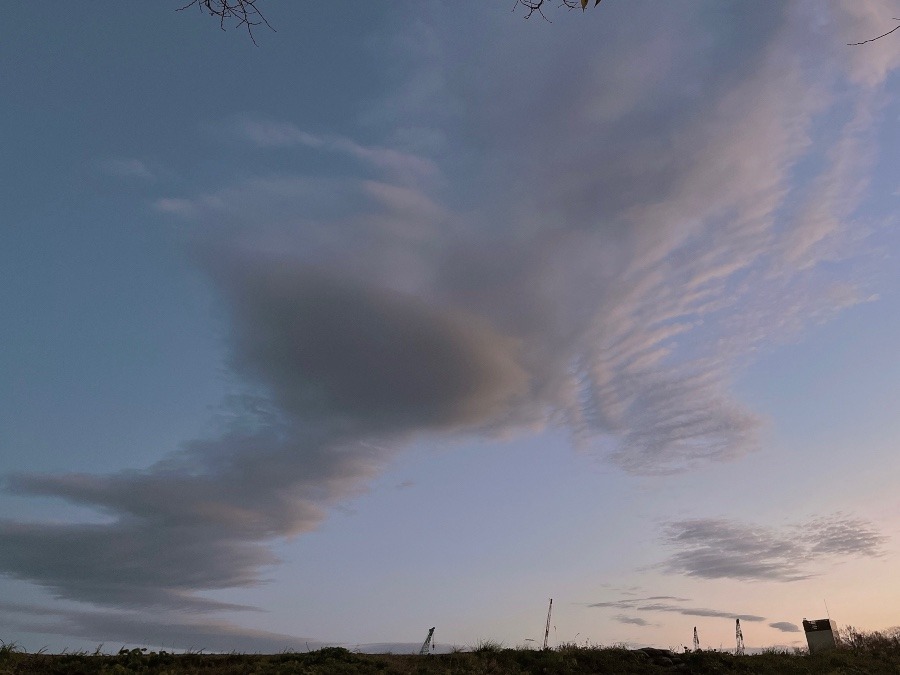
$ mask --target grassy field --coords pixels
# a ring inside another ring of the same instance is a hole
[[[594,648],[567,646],[545,651],[502,648],[492,643],[484,643],[471,651],[427,656],[358,654],[336,647],[303,653],[284,653],[273,655],[223,654],[178,654],[132,650],[113,655],[83,653],[56,655],[23,653],[8,645],[0,649],[0,674],[123,675],[132,673],[185,674],[301,674],[305,675],[358,674],[480,674],[595,674],[694,673],[698,674],[739,673],[769,673],[830,675],[900,673],[900,645],[895,637],[881,642],[872,641],[817,655],[776,652],[739,656],[721,652],[698,652],[674,655],[666,650],[630,650],[622,648]]]

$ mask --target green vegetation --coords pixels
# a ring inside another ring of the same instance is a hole
[[[409,675],[524,675],[682,673],[699,674],[777,674],[832,675],[900,673],[900,630],[866,633],[850,628],[842,632],[843,649],[810,656],[804,653],[772,650],[756,655],[735,656],[727,652],[705,651],[675,654],[665,649],[630,650],[623,647],[596,647],[565,645],[553,650],[507,649],[495,641],[482,640],[471,650],[428,656],[387,654],[379,655],[357,654],[337,646],[304,653],[284,653],[273,655],[220,654],[150,652],[142,649],[124,649],[114,656],[98,652],[55,655],[25,653],[12,644],[0,643],[0,675],[64,674],[99,675],[155,674],[164,675],[206,674],[341,675],[388,674]]]

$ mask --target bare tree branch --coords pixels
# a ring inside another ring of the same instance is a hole
[[[182,11],[194,6],[214,17],[218,17],[221,29],[226,31],[226,22],[234,21],[236,27],[245,26],[252,42],[258,46],[253,34],[253,28],[260,25],[264,25],[270,29],[275,30],[269,23],[256,4],[258,0],[190,0],[192,1],[175,11]]]
[[[861,42],[853,43],[847,43],[848,46],[856,46],[866,44],[882,38],[887,36],[899,29],[900,29],[900,24],[891,30],[883,34],[878,36]],[[892,19],[896,21],[900,21],[897,17]]]
[[[245,26],[252,42],[258,46],[253,33],[253,28],[260,25],[264,25],[270,29],[275,30],[257,6],[257,0],[192,0],[175,11],[182,11],[194,6],[214,17],[218,17],[220,28],[226,31],[226,22],[234,21],[236,27]],[[547,0],[515,0],[513,11],[520,6],[525,8],[525,19],[529,18],[536,12],[546,21],[550,22],[543,10]],[[565,7],[571,10],[579,7],[584,11],[591,0],[559,0],[558,8]],[[878,36],[857,43],[847,43],[848,46],[858,46],[873,42],[889,35],[900,29],[900,25]],[[601,0],[593,0],[594,7],[600,4]],[[893,20],[900,21],[896,16]]]
[[[550,21],[543,12],[543,6],[546,0],[516,0],[513,10],[520,5],[526,9],[525,19],[529,19],[536,11],[545,21]],[[579,7],[584,10],[590,0],[560,0],[559,8],[564,6],[570,9],[575,9]],[[602,0],[594,0],[595,8]]]

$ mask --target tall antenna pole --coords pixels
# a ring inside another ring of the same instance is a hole
[[[696,625],[693,630],[693,651],[700,651],[700,646],[698,634]]]
[[[551,623],[552,601],[552,597],[549,603],[543,645],[544,650],[548,649],[548,645],[549,633]]]
[[[744,642],[742,632],[740,625],[740,620],[736,618],[736,646],[735,655],[744,655]]]

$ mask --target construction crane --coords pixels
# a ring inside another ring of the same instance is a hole
[[[543,643],[543,648],[544,650],[548,649],[548,645],[549,633],[551,623],[552,601],[552,597],[549,602],[548,611],[546,622],[545,633]]]
[[[700,644],[696,625],[693,630],[693,651],[700,651]]]
[[[429,631],[425,640],[419,651],[419,655],[430,655],[430,649],[433,648],[432,640],[435,629],[435,627],[431,627]]]
[[[744,641],[740,624],[740,620],[736,618],[736,646],[735,655],[744,655]]]

